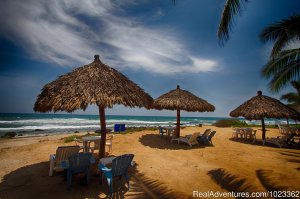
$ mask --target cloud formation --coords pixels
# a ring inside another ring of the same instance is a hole
[[[40,60],[65,66],[79,66],[83,64],[90,63],[94,54],[100,54],[105,63],[117,68],[127,68],[163,74],[188,73],[195,73],[219,70],[217,61],[195,56],[191,54],[175,35],[167,27],[163,28],[148,27],[142,24],[142,20],[137,17],[127,16],[123,6],[137,3],[133,0],[115,2],[117,1],[103,0],[99,1],[95,0],[84,1],[76,0],[72,1],[66,0],[41,1],[29,0],[25,1],[21,0],[2,0],[0,8],[0,34],[26,49],[34,59]],[[163,16],[163,12],[159,10],[160,16]],[[157,16],[158,13],[152,13]]]

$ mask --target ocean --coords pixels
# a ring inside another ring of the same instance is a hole
[[[15,132],[19,134],[26,135],[40,135],[60,133],[64,132],[87,131],[94,131],[100,128],[99,115],[88,115],[66,114],[43,114],[35,113],[31,114],[9,113],[0,113],[0,136],[8,132]],[[114,124],[121,123],[126,124],[126,127],[150,127],[165,126],[174,125],[176,122],[176,117],[156,116],[132,116],[110,115],[106,115],[106,120],[107,128],[113,129]],[[181,117],[181,124],[184,126],[193,126],[201,124],[206,125],[211,125],[216,121],[222,119],[228,119],[230,118],[218,117]],[[276,123],[273,121],[268,121],[265,123]],[[260,121],[254,122],[260,124]]]

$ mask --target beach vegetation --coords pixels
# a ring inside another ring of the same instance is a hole
[[[69,136],[68,136],[64,138],[63,139],[65,143],[73,142],[76,137],[76,139],[80,139],[84,136],[75,135],[71,135]]]
[[[212,124],[213,126],[220,127],[248,127],[248,124],[244,121],[239,120],[235,119],[222,119],[224,120],[219,120]]]
[[[12,138],[16,136],[18,134],[15,132],[9,132],[5,133],[2,137],[1,135],[1,138]]]

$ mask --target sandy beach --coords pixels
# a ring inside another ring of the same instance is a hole
[[[232,133],[232,128],[219,128],[212,126],[204,126],[202,127],[188,127],[183,129],[181,134],[186,135],[197,131],[202,132],[208,127],[217,132],[213,140],[213,146],[195,146],[191,148],[187,145],[172,143],[160,138],[157,131],[143,131],[124,135],[120,134],[115,135],[113,142],[113,156],[128,153],[134,153],[135,167],[130,170],[131,178],[131,187],[129,191],[123,186],[121,181],[117,185],[119,197],[132,198],[192,198],[194,191],[204,192],[211,191],[227,192],[234,191],[261,192],[271,190],[289,190],[293,191],[300,190],[300,150],[280,148],[230,140]],[[74,178],[71,191],[67,191],[67,184],[62,175],[56,172],[52,177],[48,177],[49,165],[49,154],[53,154],[58,146],[69,145],[74,145],[74,142],[64,143],[62,139],[66,134],[60,135],[28,138],[6,139],[0,139],[0,174],[1,178],[0,187],[0,198],[101,198],[105,198],[108,190],[107,183],[99,184],[99,178],[96,174],[96,165],[94,165],[90,186],[83,185],[80,175]],[[278,129],[269,129],[267,137],[279,136]],[[259,130],[257,138],[262,139]]]

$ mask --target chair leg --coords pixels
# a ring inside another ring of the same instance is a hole
[[[72,173],[71,170],[68,169],[67,174],[67,180],[68,190],[71,190],[72,177]]]
[[[87,168],[86,173],[86,177],[87,185],[91,184],[90,183],[90,170],[91,169]]]
[[[128,192],[130,188],[130,175],[129,177],[128,173],[124,173],[126,174],[124,175],[128,185]]]
[[[113,187],[111,186],[113,186],[112,183],[112,179],[111,178],[107,178],[107,180],[109,188],[109,195],[111,196],[113,191]]]
[[[51,154],[50,157],[50,163],[49,176],[52,176],[53,175],[54,165],[54,156],[53,158]]]

